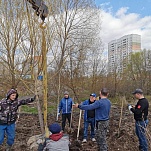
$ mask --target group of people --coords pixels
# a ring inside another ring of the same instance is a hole
[[[58,108],[58,117],[62,112],[62,128],[58,123],[54,123],[49,125],[50,135],[48,139],[46,139],[45,143],[42,150],[50,150],[48,151],[60,150],[69,151],[69,136],[64,134],[66,123],[67,118],[70,126],[72,126],[71,121],[71,116],[73,107],[78,108],[85,111],[84,114],[84,128],[83,143],[86,143],[88,138],[88,129],[89,123],[91,126],[91,132],[90,136],[92,141],[97,141],[100,151],[107,151],[108,149],[106,138],[107,132],[109,125],[110,112],[111,108],[111,103],[108,97],[109,92],[107,88],[102,88],[100,92],[99,100],[96,100],[96,94],[94,93],[90,94],[89,100],[86,100],[80,104],[72,102],[74,101],[69,96],[69,92],[67,91],[64,92],[64,97],[60,101]],[[7,94],[6,98],[0,101],[0,145],[3,143],[5,134],[6,132],[7,138],[7,144],[6,151],[10,151],[11,148],[14,142],[15,134],[15,123],[17,119],[17,111],[19,106],[27,104],[34,101],[35,97],[22,100],[18,100],[18,94],[15,89],[11,89]],[[136,134],[139,140],[139,151],[148,151],[148,144],[147,139],[145,133],[146,128],[148,124],[148,111],[149,105],[148,100],[144,97],[142,89],[136,89],[133,94],[138,101],[136,106],[128,105],[128,109],[134,114]]]
[[[92,129],[93,130],[94,130],[92,126],[91,127],[91,133],[92,141],[94,140],[95,142],[95,139],[93,139],[94,135],[96,135],[96,139],[100,149],[100,151],[107,151],[108,149],[107,143],[106,140],[106,136],[109,124],[109,116],[111,107],[111,103],[109,99],[107,98],[109,93],[108,89],[106,88],[102,88],[100,92],[100,99],[92,103],[91,104],[89,100],[89,102],[86,106],[85,103],[81,104],[75,104],[75,108],[76,107],[82,110],[85,110],[86,115],[87,113],[88,119],[87,117],[84,121],[84,123],[90,121],[91,121],[91,116],[89,116],[90,112],[93,116],[93,112],[95,115],[92,119],[94,118],[94,122],[96,126],[96,134],[93,135]],[[94,95],[92,95],[93,97],[97,97]],[[84,138],[85,139],[85,135]],[[83,141],[85,142],[85,140]],[[90,96],[91,97],[91,94]]]
[[[109,92],[107,88],[103,88],[100,92],[99,100],[96,100],[96,94],[94,93],[90,94],[90,96],[88,100],[86,100],[80,104],[76,103],[76,105],[69,96],[69,94],[66,90],[64,98],[60,101],[58,113],[59,115],[62,109],[62,129],[64,132],[66,119],[67,117],[70,126],[70,120],[72,110],[72,106],[78,108],[82,110],[85,110],[84,115],[84,130],[83,141],[81,142],[85,143],[87,142],[88,134],[88,129],[89,123],[91,126],[91,132],[90,136],[92,141],[97,141],[99,148],[100,151],[107,151],[108,149],[106,138],[107,132],[109,125],[110,112],[111,108],[111,103],[108,97]],[[141,89],[137,89],[132,93],[137,100],[138,100],[137,104],[135,106],[129,105],[128,104],[128,109],[134,114],[135,124],[135,131],[139,141],[139,150],[142,151],[148,151],[148,141],[146,135],[146,128],[148,124],[148,112],[149,104],[148,100],[144,97],[143,92]],[[95,131],[96,128],[96,133]]]

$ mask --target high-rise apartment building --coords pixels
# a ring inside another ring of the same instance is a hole
[[[129,34],[131,35],[126,35],[118,39],[112,41],[108,43],[108,72],[111,73],[116,71],[117,72],[122,72],[124,68],[125,68],[127,64],[129,59],[130,53],[137,52],[141,51],[141,36],[136,34]]]

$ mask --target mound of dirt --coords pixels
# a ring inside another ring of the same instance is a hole
[[[130,114],[126,108],[123,109],[122,120],[121,119],[120,129],[119,127],[121,112],[120,108],[116,106],[112,106],[110,117],[110,125],[109,130],[107,136],[107,141],[109,149],[109,151],[138,151],[138,140],[135,134],[134,129],[134,125],[135,121],[133,119],[133,114]],[[32,136],[40,134],[40,127],[37,115],[29,114],[25,114],[25,113],[20,115],[20,118],[16,126],[16,136],[15,143],[13,147],[12,151],[31,151],[27,144],[28,139]],[[67,130],[64,132],[69,134],[71,143],[70,146],[70,151],[96,151],[98,150],[98,146],[96,142],[92,142],[89,138],[87,143],[83,143],[81,142],[83,138],[83,118],[81,121],[81,127],[79,135],[79,138],[77,138],[77,134],[79,118],[79,109],[75,109],[73,113],[73,130],[72,132]],[[51,114],[52,115],[48,115],[48,124],[55,122],[56,117],[55,116]],[[3,145],[0,150],[0,151],[4,151],[5,150],[5,146],[4,145],[6,141],[6,139]],[[149,125],[148,127],[148,131],[151,131],[151,127]],[[58,121],[61,125],[61,117],[59,117],[59,121]]]

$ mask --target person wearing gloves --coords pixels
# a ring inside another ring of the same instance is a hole
[[[148,100],[144,97],[143,92],[141,89],[136,89],[132,94],[134,95],[137,100],[138,98],[138,101],[134,108],[132,105],[128,105],[128,110],[129,108],[130,112],[134,113],[135,125],[135,131],[137,136],[139,140],[139,150],[142,151],[148,151],[148,144],[147,139],[145,134],[146,128],[148,124],[148,118],[147,120],[148,115],[148,111],[149,105]]]
[[[0,144],[1,146],[4,140],[5,135],[6,133],[7,138],[7,142],[6,151],[9,151],[14,143],[15,135],[15,123],[18,117],[18,115],[17,111],[19,107],[19,106],[24,105],[30,103],[34,101],[36,96],[35,96],[32,98],[25,99],[21,100],[18,100],[18,94],[16,90],[14,89],[10,89],[7,94],[5,98],[0,101]]]
[[[50,135],[48,139],[46,139],[43,151],[69,151],[69,136],[67,134],[63,134],[63,132],[61,132],[61,127],[58,123],[54,123],[50,125],[49,126],[49,130],[51,134]]]
[[[93,142],[96,141],[95,138],[95,131],[94,133],[95,129],[95,109],[91,110],[85,110],[84,115],[84,134],[83,141],[81,142],[86,143],[87,141],[87,137],[89,123],[91,126],[91,138]],[[97,94],[94,93],[90,94],[90,95],[89,99],[84,101],[82,104],[83,105],[89,105],[94,103],[96,99],[96,95]]]
[[[69,97],[69,93],[70,92],[66,91],[64,93],[64,98],[61,99],[59,104],[58,111],[58,115],[60,115],[61,110],[62,112],[62,131],[66,130],[65,129],[66,121],[66,119],[68,119],[69,125],[70,127],[71,122],[71,118],[72,106],[74,103],[72,99],[72,98]]]
[[[96,100],[93,104],[87,105],[80,105],[77,103],[73,106],[76,107],[77,107],[82,110],[93,110],[95,109],[96,128],[97,126],[96,134],[97,142],[99,146],[99,151],[107,151],[108,149],[108,147],[106,141],[106,136],[109,124],[109,116],[111,107],[111,103],[109,99],[107,99],[107,97],[109,93],[108,89],[106,88],[102,88],[100,92],[100,97],[101,99],[97,101]]]

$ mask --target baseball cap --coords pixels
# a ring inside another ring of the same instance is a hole
[[[135,93],[142,94],[143,94],[143,91],[141,89],[137,89],[133,92],[131,93],[133,94],[137,94]]]
[[[96,97],[96,95],[97,94],[94,93],[90,94],[90,96]]]

